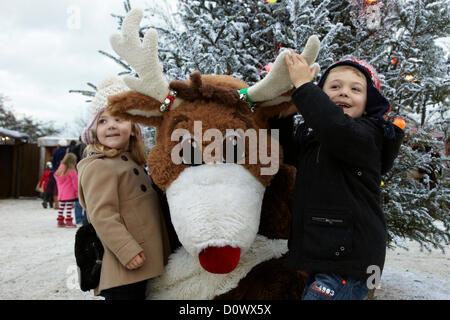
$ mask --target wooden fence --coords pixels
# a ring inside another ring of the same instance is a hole
[[[0,198],[19,197],[31,197],[39,195],[35,190],[36,185],[39,180],[39,162],[40,152],[39,147],[35,144],[21,143],[19,142],[13,145],[0,145]]]

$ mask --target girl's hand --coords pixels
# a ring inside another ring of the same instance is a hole
[[[146,258],[143,252],[141,252],[132,259],[126,266],[127,269],[132,270],[136,269],[142,266]]]
[[[308,64],[304,58],[300,55],[295,53],[294,50],[290,49],[292,56],[287,55],[285,58],[285,61],[288,68],[291,80],[293,85],[297,88],[304,84],[313,80],[317,72],[316,67],[310,68]]]

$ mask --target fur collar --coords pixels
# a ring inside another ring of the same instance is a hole
[[[158,278],[150,279],[147,286],[147,299],[158,300],[203,300],[210,299],[236,288],[240,280],[244,278],[255,266],[263,262],[275,258],[279,258],[288,251],[286,239],[276,239],[272,240],[258,234],[254,242],[248,251],[242,256],[238,265],[235,270],[228,274],[213,274],[206,271],[200,265],[198,260],[189,255],[183,247],[181,247],[169,257],[169,261],[164,274]]]

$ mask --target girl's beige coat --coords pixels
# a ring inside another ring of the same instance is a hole
[[[87,213],[87,217],[94,227],[105,249],[102,265],[100,282],[95,291],[95,295],[99,294],[101,290],[137,282],[161,275],[164,270],[164,265],[170,252],[169,244],[158,196],[151,185],[151,180],[142,167],[135,163],[129,153],[123,153],[113,158],[108,158],[102,155],[89,156],[78,163],[79,184],[79,201]],[[126,270],[125,265],[140,252],[144,252],[146,260],[142,266],[135,270]]]

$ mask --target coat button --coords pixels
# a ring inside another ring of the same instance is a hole
[[[358,176],[362,176],[362,172],[360,171],[358,171],[357,174]]]
[[[345,249],[344,245],[343,247],[342,245],[340,248],[340,251],[344,251]]]
[[[141,185],[140,187],[143,192],[145,192],[147,189],[148,188],[144,185]]]
[[[139,170],[136,168],[133,169],[134,174],[139,175]]]
[[[338,256],[341,254],[339,252],[335,252],[335,255]]]
[[[122,160],[127,161],[128,161],[128,158],[124,155],[122,155],[121,158]]]

